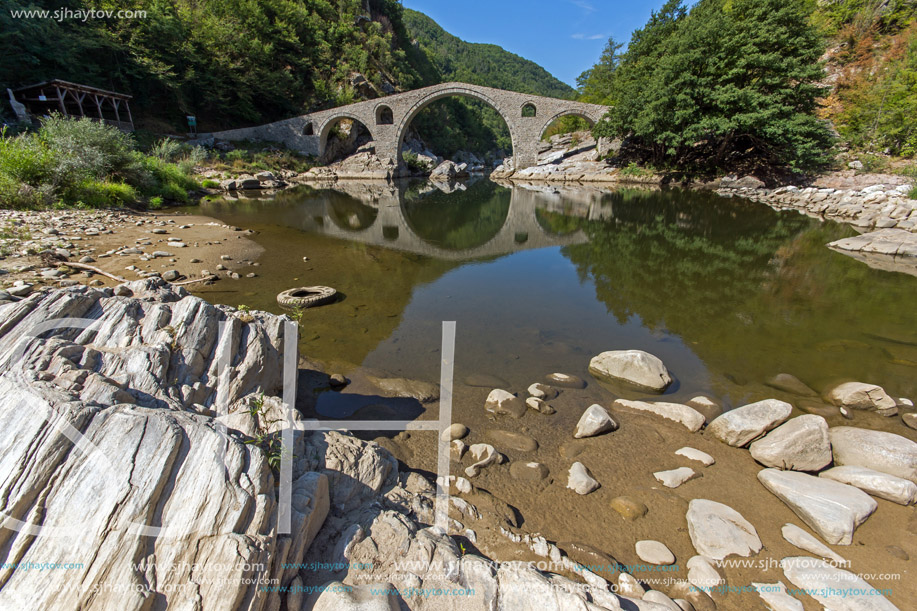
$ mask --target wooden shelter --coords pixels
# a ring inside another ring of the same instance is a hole
[[[25,105],[31,115],[44,116],[56,112],[72,117],[89,117],[117,127],[124,131],[134,131],[134,125],[129,105],[130,95],[114,92],[57,79],[15,89],[13,93],[18,101]]]

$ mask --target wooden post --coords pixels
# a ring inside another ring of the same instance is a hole
[[[119,111],[119,100],[116,98],[112,98],[112,103],[114,108],[116,119],[118,123],[118,127],[121,128],[121,121]]]
[[[83,93],[78,96],[75,95],[77,94],[73,94],[74,99],[75,98],[79,108],[80,114],[81,116],[85,116],[85,112],[83,107],[82,102],[85,97],[86,93]]]
[[[125,101],[125,105],[128,115],[128,119],[130,123],[130,127],[131,131],[134,131],[134,125],[131,113],[129,106],[129,102],[126,98]]]
[[[59,106],[64,116],[69,116],[59,87],[55,86]]]
[[[93,93],[93,99],[95,103],[99,117],[99,120],[104,123],[104,117],[98,95]]]

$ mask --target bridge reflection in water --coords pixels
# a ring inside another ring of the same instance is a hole
[[[582,201],[571,207],[571,198],[552,189],[531,189],[497,186],[485,179],[464,184],[424,183],[358,183],[347,181],[315,185],[327,196],[309,199],[282,215],[282,223],[292,228],[336,238],[444,260],[457,261],[490,258],[525,250],[581,244],[589,240],[580,228],[567,233],[554,233],[539,222],[539,210],[592,218],[601,207],[601,193],[595,192],[584,197],[582,190],[578,193]]]

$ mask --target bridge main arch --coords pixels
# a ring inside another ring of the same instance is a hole
[[[434,102],[451,97],[465,97],[478,100],[486,104],[495,110],[505,122],[509,131],[514,157],[519,147],[518,128],[514,123],[513,118],[504,106],[492,97],[472,86],[460,84],[453,84],[442,88],[431,87],[429,91],[410,105],[397,123],[394,142],[389,143],[390,149],[386,151],[383,144],[382,154],[377,143],[377,154],[389,156],[395,159],[398,166],[402,165],[402,151],[405,137],[412,122],[421,111]]]

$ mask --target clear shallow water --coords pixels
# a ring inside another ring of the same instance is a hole
[[[301,353],[343,369],[363,365],[406,377],[438,381],[441,320],[457,320],[456,374],[489,373],[501,377],[517,390],[554,370],[586,376],[589,358],[604,350],[639,348],[660,356],[678,381],[668,392],[674,400],[707,391],[731,404],[775,394],[762,383],[779,372],[792,373],[819,391],[843,377],[880,384],[895,396],[917,396],[917,278],[874,269],[825,247],[825,243],[854,233],[851,228],[701,192],[507,187],[483,179],[451,194],[424,185],[342,184],[346,192],[305,188],[267,199],[211,200],[194,210],[258,232],[253,237],[265,250],[255,279],[220,282],[199,292],[210,300],[278,312],[276,293],[295,286],[329,284],[344,295],[336,304],[305,311]]]

